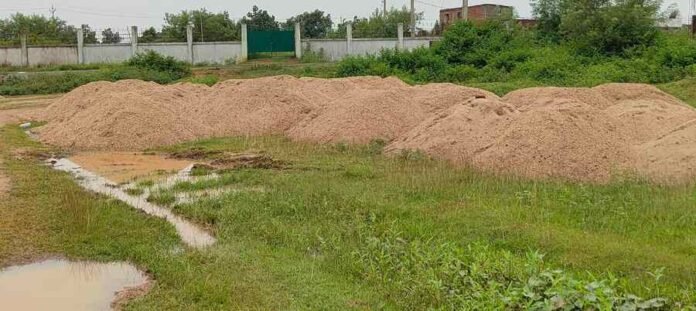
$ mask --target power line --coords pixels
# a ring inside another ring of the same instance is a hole
[[[418,3],[433,7],[437,8],[444,9],[445,7],[431,3],[419,0],[414,0]]]
[[[135,18],[146,19],[157,18],[161,18],[161,16],[149,15],[137,15],[117,14],[105,13],[95,12],[91,10],[82,9],[70,7],[61,7],[60,9],[80,14],[87,15],[99,16],[112,17]]]

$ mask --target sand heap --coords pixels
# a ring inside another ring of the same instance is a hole
[[[420,150],[458,165],[469,165],[494,172],[509,173],[534,178],[559,177],[583,181],[606,182],[619,173],[640,174],[659,181],[672,182],[688,181],[696,177],[696,110],[652,86],[636,84],[610,84],[592,88],[535,88],[516,91],[501,98],[487,91],[448,84],[409,86],[394,78],[365,77],[334,79],[296,78],[285,76],[247,80],[229,80],[210,87],[188,84],[165,86],[140,81],[100,82],[80,87],[48,107],[45,117],[49,122],[40,132],[41,140],[56,145],[84,149],[133,150],[215,136],[283,134],[299,141],[366,143],[373,139],[383,139],[391,142],[386,149],[389,154],[405,150]]]

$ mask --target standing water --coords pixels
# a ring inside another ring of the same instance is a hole
[[[144,197],[134,197],[129,195],[121,189],[114,186],[112,182],[96,174],[84,169],[75,163],[67,159],[52,159],[53,166],[55,169],[71,173],[78,179],[78,183],[85,189],[113,197],[149,214],[158,217],[163,218],[172,224],[183,241],[190,246],[199,248],[208,246],[215,243],[215,239],[208,233],[182,218],[175,215],[169,210],[148,202]]]
[[[121,263],[106,263],[72,262],[61,260],[51,260],[28,265],[11,267],[0,271],[0,304],[2,310],[54,310],[58,311],[67,310],[73,311],[86,310],[110,310],[118,292],[145,285],[149,282],[147,276],[129,264]]]

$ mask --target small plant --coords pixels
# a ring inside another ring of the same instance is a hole
[[[143,194],[144,194],[144,190],[141,188],[129,188],[124,190],[128,195],[135,196],[139,196]]]
[[[308,48],[303,50],[302,55],[300,62],[305,63],[316,63],[327,62],[324,49],[322,48],[317,52],[311,50],[311,49]]]
[[[367,179],[376,177],[375,176],[375,174],[373,170],[369,165],[361,164],[355,164],[357,165],[352,165],[347,168],[344,173],[344,177],[345,176],[349,178],[367,178]]]
[[[174,193],[170,191],[160,191],[150,194],[150,195],[147,199],[148,202],[164,206],[168,206],[173,204],[176,203],[176,197]]]
[[[206,76],[193,77],[189,79],[188,78],[188,82],[196,84],[204,84],[208,86],[212,86],[218,83],[219,79],[217,76],[213,75],[204,75]]]
[[[384,149],[387,144],[387,141],[383,139],[375,139],[371,140],[367,148],[368,149],[368,153],[372,155],[378,155],[383,153]]]
[[[126,65],[137,68],[151,70],[170,74],[174,80],[182,78],[191,74],[190,64],[177,60],[170,56],[164,56],[154,51],[150,50],[149,51],[137,54],[126,62]]]

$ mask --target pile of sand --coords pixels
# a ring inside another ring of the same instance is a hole
[[[287,75],[250,80],[229,80],[210,87],[187,84],[164,86],[140,81],[100,82],[80,87],[48,107],[45,117],[49,122],[40,132],[41,140],[51,144],[82,149],[119,150],[136,150],[214,136],[281,134],[303,141],[366,143],[374,139],[383,139],[391,142],[386,149],[389,154],[405,150],[420,150],[458,165],[467,165],[486,170],[535,178],[559,177],[583,181],[606,182],[618,173],[636,173],[659,181],[678,182],[690,180],[696,175],[696,110],[652,86],[636,84],[610,84],[592,88],[535,88],[516,91],[501,98],[487,91],[448,84],[410,86],[395,78],[362,77],[337,79],[294,78]]]

